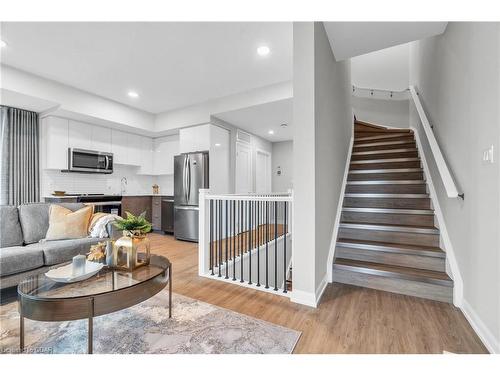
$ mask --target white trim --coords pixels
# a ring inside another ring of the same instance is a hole
[[[325,274],[322,280],[316,289],[315,295],[316,305],[317,306],[318,305],[323,294],[328,284],[329,279],[327,274]]]
[[[431,150],[433,155],[439,172],[449,198],[457,198],[459,194],[454,181],[448,168],[435,137],[430,124],[421,103],[414,86],[410,86],[409,89],[416,109],[419,116]]]
[[[419,134],[416,128],[410,127],[414,133],[417,146],[423,167],[431,199],[435,212],[435,216],[438,222],[443,248],[447,257],[447,264],[449,264],[452,279],[454,283],[453,294],[453,302],[456,307],[461,307],[463,302],[463,281],[452,243],[447,230],[444,218],[433,182],[422,144],[419,137]]]
[[[317,308],[321,298],[328,284],[328,276],[326,273],[314,293],[307,292],[298,290],[294,288],[293,293],[291,297],[292,302],[312,307]]]
[[[331,240],[329,252],[326,265],[327,269],[326,277],[329,282],[333,282],[333,277],[332,273],[333,269],[333,264],[335,253],[336,242],[338,233],[343,204],[343,200],[347,183],[347,180],[349,172],[351,155],[353,149],[354,135],[351,135],[344,173],[337,209]]]
[[[267,162],[268,174],[266,177],[266,185],[270,185],[269,186],[268,192],[272,190],[272,174],[273,176],[272,167],[272,153],[269,152],[265,150],[256,147],[255,152],[255,182],[254,180],[255,187],[254,191],[257,191],[257,178],[258,174],[257,167],[257,162],[258,154],[266,155],[268,157]]]
[[[496,339],[494,335],[487,327],[485,323],[481,320],[477,314],[465,299],[462,302],[461,310],[473,329],[479,337],[490,353],[495,354],[500,354],[500,341]]]
[[[261,283],[261,286],[256,286],[256,283],[248,284],[248,281],[244,280],[244,282],[240,282],[240,280],[233,281],[232,278],[225,279],[225,276],[218,277],[217,275],[204,274],[206,275],[199,275],[210,279],[224,282],[244,288],[247,288],[259,291],[276,295],[287,298],[292,299],[295,291],[288,291],[285,294],[281,288],[277,292],[270,286],[267,290]]]
[[[250,195],[228,194],[206,194],[205,197],[206,200],[222,200],[235,201],[233,200],[240,201],[265,201],[276,202],[274,201],[281,202],[285,201],[292,202],[294,197],[285,195],[273,195],[273,193],[267,194],[263,193],[263,194]]]
[[[315,308],[317,307],[317,302],[314,293],[307,292],[298,290],[294,288],[292,293],[291,300],[292,302],[308,306]]]

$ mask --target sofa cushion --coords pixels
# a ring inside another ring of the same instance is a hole
[[[13,206],[0,206],[0,248],[7,247],[18,246],[22,246],[23,242],[23,236],[17,207]]]
[[[90,250],[90,245],[100,242],[103,239],[95,238],[82,238],[80,239],[59,240],[53,241],[43,241],[39,244],[43,251],[45,265],[52,265],[72,260],[75,255],[82,254],[87,254]]]
[[[45,238],[49,225],[49,211],[50,203],[32,203],[30,204],[24,204],[19,206],[19,217],[22,229],[24,241],[25,244],[29,244],[37,242]],[[62,206],[74,211],[84,207],[84,204],[80,203],[58,203],[58,205]]]
[[[0,248],[0,276],[10,275],[34,269],[44,265],[44,256],[41,247],[37,244],[29,246],[19,246]]]
[[[46,236],[46,240],[53,240],[76,239],[87,237],[90,220],[93,212],[93,206],[87,206],[75,211],[69,209],[58,205],[51,205],[49,211],[49,227]]]

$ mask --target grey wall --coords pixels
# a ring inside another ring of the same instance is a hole
[[[315,305],[315,198],[315,117],[314,46],[314,22],[293,22],[293,93],[293,140],[294,144],[293,165],[293,174],[300,177],[295,179],[294,188],[293,223],[294,227],[293,242],[293,287],[292,300]]]
[[[363,121],[378,125],[401,128],[408,128],[409,124],[409,100],[389,100],[358,97],[352,96],[352,106],[357,119]]]
[[[328,254],[330,249],[335,218],[339,201],[352,129],[351,83],[350,68],[350,60],[336,62],[331,49],[323,23],[315,23],[314,31],[315,41],[315,75],[315,164],[316,230],[316,287],[318,287],[326,275]]]
[[[334,223],[345,166],[352,126],[350,61],[335,62],[325,30],[322,23],[294,23],[294,104],[293,108],[294,122],[294,153],[293,157],[294,193],[294,252],[293,256],[294,284],[293,300],[313,304],[319,295],[320,289],[326,279],[327,263]]]
[[[482,152],[492,144],[498,153],[500,136],[500,118],[499,114],[500,92],[500,27],[498,23],[449,23],[445,34],[417,42],[411,46],[410,71],[410,82],[416,86],[444,156],[460,189],[465,193],[465,201],[447,198],[441,180],[433,163],[431,164],[432,176],[464,284],[464,301],[486,328],[486,335],[500,351],[500,255],[499,231],[500,227],[500,177],[498,161],[491,165],[482,161]],[[412,126],[419,120],[412,109],[410,122]]]
[[[211,116],[211,123],[228,130],[230,133],[230,169],[229,184],[230,188],[228,193],[235,193],[235,179],[236,157],[236,143],[238,127],[232,124],[222,120],[214,116]],[[256,158],[257,150],[262,150],[271,154],[271,160],[272,158],[272,143],[249,132],[241,129],[243,132],[250,134],[250,145],[252,152],[252,183],[253,189],[255,192],[256,178]]]
[[[272,143],[272,192],[285,192],[293,187],[293,141],[285,141],[281,142],[276,142]],[[281,174],[277,175],[278,167],[280,167]]]

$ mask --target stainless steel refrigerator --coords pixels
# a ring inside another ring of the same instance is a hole
[[[174,157],[174,237],[177,239],[197,242],[199,237],[199,228],[198,224],[199,212],[199,189],[209,187],[209,161],[208,152],[197,152],[193,153],[185,153]]]

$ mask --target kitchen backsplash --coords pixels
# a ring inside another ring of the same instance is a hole
[[[41,170],[41,177],[42,197],[51,195],[54,190],[61,190],[70,193],[91,193],[120,194],[121,190],[121,179],[125,176],[127,182],[125,195],[139,195],[152,194],[152,185],[156,183],[160,188],[160,194],[165,195],[173,195],[173,175],[151,176],[137,174],[137,168],[132,166],[119,165],[115,165],[113,174],[108,175],[104,174],[93,174],[65,173],[55,170]]]

